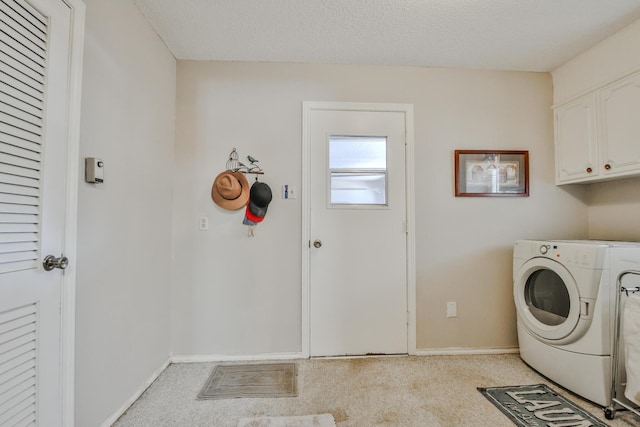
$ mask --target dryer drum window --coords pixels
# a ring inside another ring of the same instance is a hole
[[[550,326],[556,326],[565,322],[570,312],[570,297],[566,286],[560,276],[551,270],[545,269],[541,269],[536,271],[528,277],[525,287],[525,300],[532,315],[539,321]]]

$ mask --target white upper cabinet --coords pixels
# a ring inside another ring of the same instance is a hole
[[[602,148],[603,176],[614,176],[640,173],[640,74],[636,74],[604,88],[598,93],[599,115],[600,119],[599,138]]]
[[[555,108],[554,112],[556,163],[556,183],[561,184],[599,181],[632,176],[640,176],[640,73],[637,73]]]
[[[558,108],[554,111],[555,131],[555,139],[556,177],[557,183],[575,182],[591,178],[598,175],[599,169],[596,123],[596,99],[595,94],[589,94]]]

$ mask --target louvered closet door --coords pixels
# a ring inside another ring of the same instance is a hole
[[[70,37],[70,10],[61,0],[0,0],[0,426],[57,426],[61,424],[60,365],[60,309],[63,271],[57,269],[46,273],[42,266],[42,258],[50,253],[58,257],[63,252],[68,101],[68,60]]]

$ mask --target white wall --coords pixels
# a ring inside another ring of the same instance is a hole
[[[625,75],[640,69],[640,19],[622,30],[616,33],[584,52],[578,55],[552,72],[554,87],[554,104],[558,105],[592,90],[596,89]]]
[[[640,70],[640,19],[629,26],[587,50],[553,71],[554,93],[554,104],[559,104],[574,97],[603,86],[632,72]],[[640,178],[630,178],[602,183],[585,185],[588,195],[589,238],[593,239],[635,241],[640,241]]]
[[[76,426],[98,426],[122,407],[167,359],[170,351],[169,339],[172,190],[176,62],[130,0],[85,0],[87,8],[80,146],[81,171],[86,156],[101,158],[105,164],[105,184],[79,183],[79,235],[77,269]]]
[[[594,239],[630,241],[640,242],[640,178],[634,178],[589,185],[589,238]]]
[[[587,238],[587,215],[585,187],[555,187],[554,182],[551,75],[547,74],[421,68],[178,61],[174,225],[174,257],[172,287],[172,349],[174,354],[250,355],[301,351],[301,199],[285,201],[279,198],[279,187],[286,183],[301,186],[301,101],[397,102],[415,104],[415,118],[417,302],[417,349],[435,349],[451,347],[492,348],[517,346],[512,289],[512,244],[518,238]],[[531,198],[454,198],[453,193],[453,151],[457,149],[502,149],[529,150],[531,165]],[[223,211],[209,197],[212,180],[224,168],[229,153],[235,146],[243,157],[250,154],[259,159],[266,172],[263,179],[276,191],[265,221],[257,226],[255,238],[248,238],[242,212]],[[458,302],[458,318],[446,319],[445,304],[454,300]],[[198,231],[198,218],[209,217],[209,231]]]

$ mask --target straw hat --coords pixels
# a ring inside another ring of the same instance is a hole
[[[211,194],[213,201],[219,206],[225,209],[232,210],[236,210],[245,206],[249,198],[250,190],[248,183],[245,176],[242,172],[234,172],[230,170],[226,170],[218,175],[215,179],[212,187]]]

